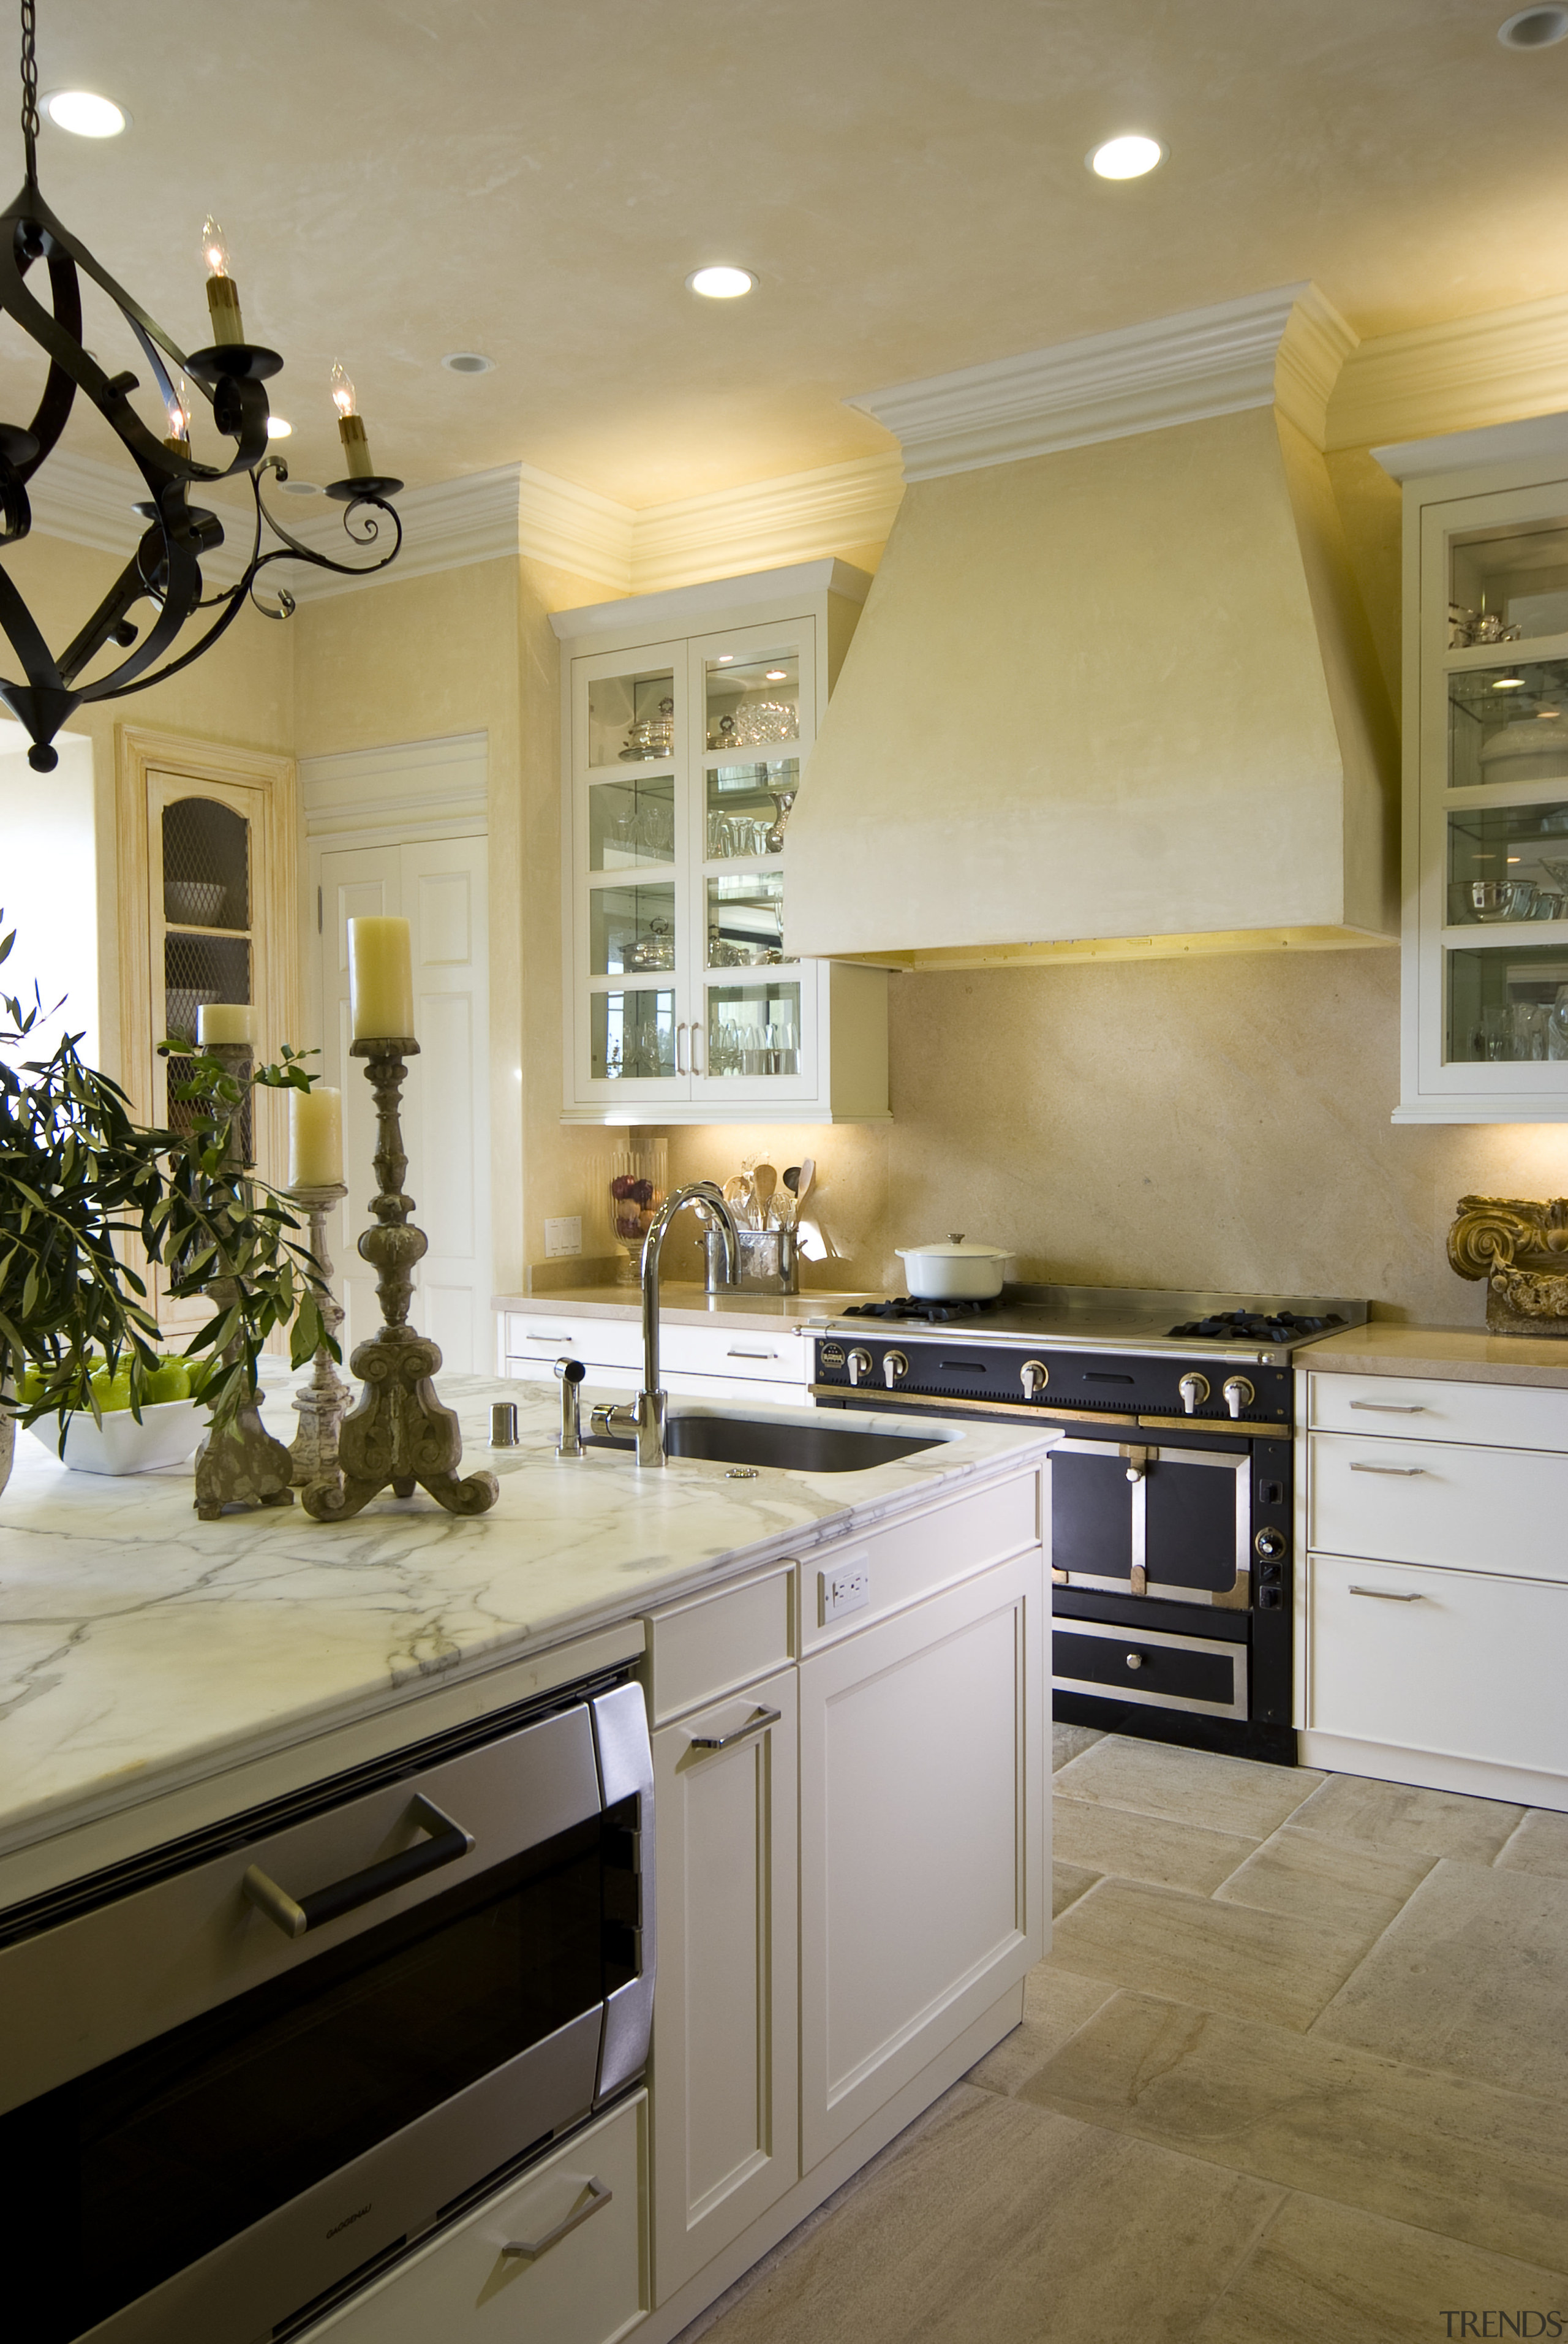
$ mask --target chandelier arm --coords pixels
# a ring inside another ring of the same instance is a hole
[[[361,565],[338,561],[296,539],[261,501],[259,480],[255,484],[257,503],[269,529],[284,541],[282,546],[261,556],[256,567],[286,558],[297,558],[312,565],[343,576],[370,576],[389,565],[399,552],[404,536],[400,516],[389,502],[380,498],[362,498],[346,507],[342,523],[354,543],[369,545],[379,534],[378,525],[367,515],[368,535],[356,539],[348,529],[349,520],[363,506],[373,505],[391,520],[396,534],[392,548],[377,561]]]
[[[37,454],[17,467],[19,477],[25,480],[38,470],[57,443],[75,402],[77,387],[75,378],[45,345],[50,365],[42,397],[28,428],[37,443]],[[47,319],[51,313],[34,304],[23,279],[35,255],[25,254],[17,261],[18,240],[28,220],[25,188],[9,212],[0,217],[0,308],[15,316],[24,330],[32,333],[24,312],[35,307],[39,317]],[[55,318],[80,345],[82,324],[79,286],[74,264],[65,255],[52,255],[48,260]]]
[[[222,636],[246,604],[243,590],[248,587],[248,575],[234,588],[227,591],[228,607],[191,649],[164,665],[156,672],[128,683],[119,682],[120,670],[99,684],[87,686],[80,695],[84,702],[95,702],[127,696],[159,684],[195,662]]]
[[[0,624],[23,667],[31,689],[52,691],[65,689],[65,682],[42,633],[7,571],[0,566]]]

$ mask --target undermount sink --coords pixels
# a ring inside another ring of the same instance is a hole
[[[903,1436],[837,1425],[776,1421],[716,1414],[670,1415],[665,1425],[665,1448],[668,1456],[820,1473],[857,1471],[892,1462],[936,1445],[940,1438]],[[584,1445],[629,1450],[636,1448],[634,1440],[594,1435]]]

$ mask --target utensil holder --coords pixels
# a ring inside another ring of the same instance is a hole
[[[799,1292],[799,1249],[795,1229],[776,1228],[760,1231],[739,1229],[739,1275],[733,1284],[726,1275],[725,1249],[721,1232],[709,1228],[705,1237],[707,1270],[706,1288],[709,1293],[735,1292],[792,1294]]]

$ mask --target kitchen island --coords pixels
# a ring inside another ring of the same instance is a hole
[[[186,1470],[114,1480],[68,1473],[29,1440],[0,1506],[0,1931],[35,1900],[49,1915],[85,1880],[85,1905],[180,1841],[212,1848],[231,1817],[263,1814],[458,1732],[474,1739],[558,1687],[635,1672],[647,1697],[658,1853],[653,2086],[595,2116],[618,2210],[521,2272],[492,2238],[498,2197],[407,2230],[414,2250],[315,2320],[310,2336],[367,2344],[437,2332],[505,2337],[527,2301],[566,2344],[644,2330],[652,2344],[678,2329],[1018,2022],[1023,1974],[1044,1948],[1048,1858],[1041,1470],[1052,1436],[1023,1427],[927,1427],[930,1445],[849,1474],[737,1469],[690,1459],[644,1473],[619,1450],[558,1460],[556,1392],[449,1378],[470,1465],[487,1464],[502,1485],[490,1514],[457,1521],[420,1497],[324,1527],[294,1509],[196,1522]],[[508,2220],[522,2225],[517,2192],[559,2190],[578,2137],[507,2177]],[[488,1450],[489,1403],[518,1402],[521,1447]],[[256,1937],[235,1874],[217,1919]],[[615,2268],[618,2293],[607,2311],[592,2275]],[[289,1430],[286,1390],[266,1407],[273,1430]],[[279,1872],[296,1893],[318,1882]]]

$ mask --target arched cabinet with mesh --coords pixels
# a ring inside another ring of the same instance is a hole
[[[256,1008],[257,1056],[275,1058],[284,1040],[301,1047],[297,883],[297,795],[293,761],[122,726],[117,758],[122,1076],[141,1116],[179,1125],[181,1106],[170,1096],[182,1062],[157,1056],[160,1040],[194,1039],[202,1005],[247,1002]],[[286,1171],[286,1125],[276,1094],[258,1101],[251,1149],[265,1174],[281,1182]],[[198,1320],[197,1308],[160,1304],[160,1319],[169,1332]]]

